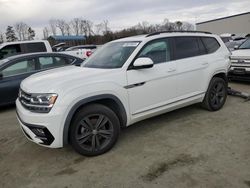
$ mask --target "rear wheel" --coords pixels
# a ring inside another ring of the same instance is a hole
[[[112,148],[115,144],[118,138],[120,130],[120,123],[118,118],[116,114],[112,110],[107,107],[103,105],[97,104],[91,104],[81,109],[76,115],[72,123],[70,131],[70,141],[74,149],[79,153],[83,155],[90,156],[94,156],[102,154],[106,152]]]
[[[227,96],[227,84],[225,80],[221,78],[217,77],[213,77],[211,81],[208,88],[207,92],[204,99],[202,103],[202,106],[210,111],[216,111],[222,108],[225,103]]]

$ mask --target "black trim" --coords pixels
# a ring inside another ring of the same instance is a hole
[[[173,104],[181,101],[186,100],[190,98],[192,98],[206,93],[207,92],[202,92],[202,93],[191,96],[186,98],[182,99],[169,103],[156,107],[146,110],[132,114],[133,115],[135,115],[149,111],[159,108]]]
[[[151,33],[145,36],[148,37],[161,34],[162,33],[199,33],[208,34],[212,34],[212,33],[205,31],[180,31],[176,30],[178,31],[162,31]]]
[[[73,117],[78,108],[88,103],[94,102],[100,100],[110,99],[114,100],[119,107],[120,108],[116,110],[119,112],[120,116],[119,118],[121,122],[121,126],[124,127],[126,126],[127,122],[127,114],[125,109],[122,103],[119,98],[111,94],[104,94],[100,95],[94,96],[87,98],[83,99],[77,102],[71,109],[67,116],[66,120],[64,124],[63,137],[63,145],[67,145],[68,143],[68,136],[70,124]]]
[[[224,17],[216,19],[206,21],[197,23],[195,24],[198,25],[211,22],[217,21],[230,18],[244,15],[250,14],[250,12],[245,12],[247,13],[243,13],[235,15]]]
[[[126,89],[128,89],[140,86],[144,85],[146,82],[142,82],[140,83],[133,84],[125,86],[123,87]]]
[[[45,127],[40,125],[36,125],[30,124],[23,122],[19,115],[17,111],[16,110],[17,117],[21,123],[31,130],[36,136],[36,137],[42,141],[40,144],[47,145],[51,145],[55,139],[48,129]],[[36,129],[42,129],[44,131],[44,135],[39,135],[36,131]],[[24,129],[22,128],[25,135],[31,140],[32,140],[32,139]]]

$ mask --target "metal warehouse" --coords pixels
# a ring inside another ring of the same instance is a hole
[[[228,33],[235,34],[250,34],[250,12],[246,12],[246,13],[239,14],[221,18],[216,19],[198,23],[196,23],[196,26],[197,30],[204,31],[213,32],[211,33],[220,34]]]

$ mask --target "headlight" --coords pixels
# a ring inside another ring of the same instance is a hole
[[[30,103],[32,104],[45,105],[49,105],[47,106],[53,105],[56,101],[58,95],[56,94],[32,94],[31,96]]]
[[[52,108],[55,103],[58,96],[58,95],[53,93],[45,94],[35,94],[27,93],[23,91],[20,88],[19,95],[19,99],[22,105],[27,109],[34,112],[43,113],[48,113]]]

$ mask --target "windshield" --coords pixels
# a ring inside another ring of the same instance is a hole
[[[250,49],[250,39],[249,39],[245,41],[239,48],[240,49]]]
[[[113,42],[105,45],[94,53],[83,65],[83,67],[94,68],[100,68],[107,69],[118,68],[122,67],[132,53],[139,44],[139,42]]]

